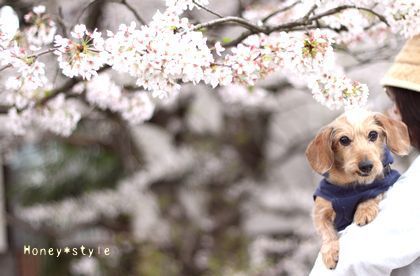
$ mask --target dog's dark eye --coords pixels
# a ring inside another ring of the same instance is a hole
[[[378,133],[375,131],[371,131],[368,136],[369,140],[373,142],[377,140],[378,136]]]
[[[341,145],[346,146],[350,145],[351,141],[349,137],[345,136],[344,136],[340,138],[339,141]]]

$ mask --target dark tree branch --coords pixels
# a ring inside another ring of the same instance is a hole
[[[279,14],[287,11],[291,9],[297,5],[297,4],[301,3],[301,0],[299,0],[287,6],[277,10],[271,13],[262,19],[262,22],[265,23],[270,19],[275,16]]]
[[[204,23],[198,24],[192,29],[195,30],[199,30],[205,28],[213,27],[221,24],[234,23],[238,25],[240,25],[246,28],[255,32],[263,33],[267,33],[267,28],[263,26],[262,27],[255,24],[245,19],[239,17],[231,16],[220,18],[215,20]]]
[[[146,25],[147,24],[146,22],[134,8],[132,5],[127,2],[127,0],[121,0],[121,4],[125,5],[130,12],[132,12],[135,17],[142,25]]]
[[[194,0],[193,1],[193,3],[202,9],[213,15],[214,15],[220,18],[223,18],[223,16],[213,11],[198,3]]]
[[[300,31],[308,29],[312,29],[317,27],[333,29],[326,26],[320,26],[318,21],[324,17],[336,14],[348,9],[355,9],[371,13],[377,17],[382,22],[390,26],[385,17],[370,9],[351,5],[345,5],[334,8],[313,16],[309,16],[317,9],[315,4],[304,17],[295,21],[275,26],[268,26],[264,25],[260,26],[241,18],[232,17],[227,20],[219,19],[196,25],[199,26],[203,26],[206,28],[210,28],[221,24],[230,23],[235,23],[246,27],[249,31],[244,32],[237,38],[229,42],[223,44],[224,47],[230,47],[235,46],[251,35],[260,33],[269,34],[276,32],[287,31],[285,32]]]

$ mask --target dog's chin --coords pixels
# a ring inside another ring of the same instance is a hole
[[[356,171],[354,174],[355,179],[358,184],[370,184],[375,181],[375,180],[378,176],[378,174],[374,172],[366,173],[360,171]]]

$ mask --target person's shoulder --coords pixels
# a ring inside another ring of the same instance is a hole
[[[410,180],[420,180],[420,154],[413,162],[405,173],[401,176],[401,180],[405,179]]]
[[[416,204],[420,207],[420,201],[416,199],[420,193],[420,156],[418,156],[413,162],[410,166],[407,171],[403,173],[396,183],[390,189],[387,194],[387,200],[384,200],[389,203],[392,202],[393,205],[397,203],[404,203]],[[408,204],[400,204],[403,206]]]

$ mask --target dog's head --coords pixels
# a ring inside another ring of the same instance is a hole
[[[400,121],[393,120],[380,113],[375,113],[363,110],[354,110],[346,112],[320,131],[314,139],[309,145],[306,151],[307,158],[312,168],[320,174],[328,173],[328,177],[333,182],[339,184],[353,183],[354,182],[367,184],[372,182],[383,173],[383,166],[382,162],[385,145],[394,153],[398,155],[404,155],[408,154],[410,147],[410,143],[408,131],[406,125]]]

